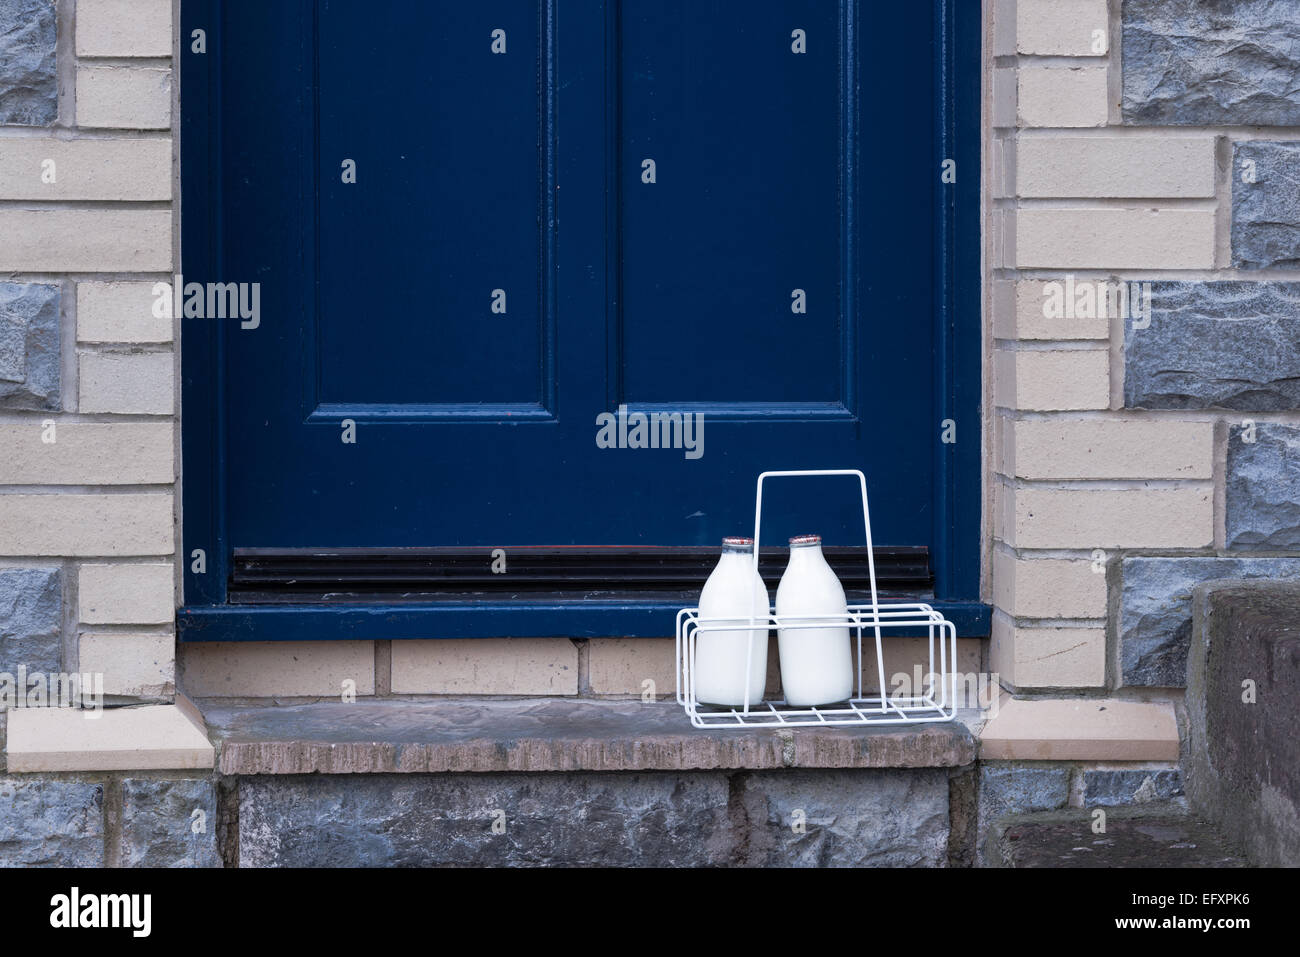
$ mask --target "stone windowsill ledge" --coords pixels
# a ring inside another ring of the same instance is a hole
[[[729,731],[694,729],[675,702],[551,699],[413,701],[390,699],[306,704],[277,707],[232,707],[200,702],[218,757],[218,770],[226,775],[375,773],[756,770],[787,768],[890,768],[961,767],[975,761],[975,738],[963,722],[869,728],[806,728]]]
[[[178,694],[175,704],[107,709],[99,713],[67,708],[23,708],[8,712],[5,747],[8,773],[96,771],[182,770],[205,770],[214,767],[214,750],[208,738],[202,716],[192,703]]]

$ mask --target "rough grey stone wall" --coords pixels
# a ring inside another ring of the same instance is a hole
[[[120,866],[175,867],[221,867],[216,842],[217,809],[214,785],[211,779],[167,779],[127,778],[122,781],[122,807],[120,839]]]
[[[0,6],[0,125],[49,126],[57,119],[56,35],[56,14],[53,0],[5,0]]]
[[[971,855],[954,856],[951,844],[950,768],[685,772],[257,775],[225,780],[235,799],[218,807],[214,779],[124,776],[89,782],[70,775],[0,775],[0,865],[220,867],[223,856],[244,866],[708,866],[797,867],[970,865]],[[1023,814],[1060,811],[1069,804],[1072,769],[1069,764],[990,763],[966,772],[979,783],[973,830],[985,836],[974,857],[984,864],[987,844],[1007,820]],[[1082,778],[1088,806],[1132,806],[1178,798],[1183,788],[1177,768],[1086,770]],[[218,845],[219,813],[230,827]]]
[[[61,574],[59,568],[0,568],[0,672],[16,675],[19,666],[25,666],[28,672],[58,672],[60,663],[60,636],[62,609]]]
[[[55,410],[60,409],[60,356],[59,333],[60,287],[52,284],[0,282],[0,409]]]
[[[1122,807],[1174,800],[1184,795],[1182,774],[1179,768],[1151,769],[1086,769],[1081,773],[1083,803],[1085,807]]]
[[[1300,142],[1245,141],[1234,144],[1231,240],[1233,264],[1242,269],[1281,268],[1297,268],[1300,264]]]
[[[1300,551],[1300,427],[1274,423],[1257,423],[1253,429],[1253,441],[1244,441],[1249,432],[1240,425],[1230,428],[1227,452],[1226,487],[1226,541],[1229,548],[1241,551]]]
[[[702,863],[711,858],[711,837],[724,829],[728,789],[725,775],[712,773],[688,776],[559,774],[536,775],[338,776],[247,778],[240,780],[239,844],[241,866],[334,866],[640,865],[657,863],[672,867]],[[492,833],[497,819],[504,824],[504,833]]]
[[[742,796],[749,825],[749,841],[744,863],[751,866],[790,867],[882,866],[886,867],[945,866],[949,831],[948,776],[944,768],[872,772],[865,779],[862,771],[795,771],[743,777]],[[806,830],[799,832],[792,825],[800,811]]]
[[[1198,810],[1220,821],[1226,833],[1243,847],[1257,866],[1300,866],[1300,738],[1293,727],[1300,708],[1300,583],[1255,582],[1208,583],[1195,589],[1196,625],[1190,658],[1187,700],[1188,730],[1188,792]]]
[[[21,775],[17,776],[0,776],[0,867],[55,866],[92,867],[104,864],[103,813],[103,784],[81,780]]]
[[[1131,408],[1170,409],[1228,409],[1264,412],[1300,409],[1300,283],[1229,281],[1161,281],[1152,283],[1152,312],[1149,328],[1125,330],[1125,406]]]
[[[217,840],[217,805],[213,778],[84,777],[64,774],[0,775],[0,866],[27,866],[222,867]]]
[[[1131,557],[1123,559],[1119,619],[1121,682],[1125,686],[1184,687],[1187,679],[1187,652],[1192,630],[1192,590],[1198,584],[1217,579],[1242,578],[1300,579],[1300,558]]]
[[[980,766],[979,800],[982,817],[993,818],[1008,814],[1050,810],[1065,806],[1068,799],[1070,771],[1067,767],[984,764]]]
[[[1300,85],[1294,81],[1300,73],[1300,4],[1295,0],[1124,0],[1122,7],[1123,122],[1136,125],[1229,125],[1300,126]]]
[[[940,865],[946,862],[948,777],[945,769],[903,770],[650,773],[479,774],[245,777],[239,781],[239,845],[241,866],[345,866],[532,865],[697,866],[747,864],[759,866]],[[505,833],[493,833],[493,820],[502,820]]]

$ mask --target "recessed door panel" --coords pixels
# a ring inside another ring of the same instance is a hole
[[[843,82],[848,61],[843,10],[837,4],[766,0],[743,4],[686,0],[638,0],[622,4],[620,39],[621,212],[622,397],[633,403],[703,402],[730,405],[842,402],[846,358],[842,284],[845,277],[845,202],[849,173],[844,113],[852,93]]]
[[[319,181],[318,232],[319,263],[316,338],[320,402],[330,406],[528,403],[543,402],[544,295],[548,285],[543,258],[545,161],[550,152],[541,77],[547,53],[539,4],[507,0],[467,3],[361,4],[331,0],[318,8],[317,96]]]

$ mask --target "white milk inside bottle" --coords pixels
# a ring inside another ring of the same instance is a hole
[[[754,543],[751,538],[729,537],[723,539],[721,558],[705,583],[699,602],[700,619],[720,619],[729,630],[701,631],[697,634],[693,676],[697,700],[702,703],[743,707],[748,692],[748,703],[755,706],[762,698],[766,680],[769,606],[766,587],[752,565]],[[759,627],[735,627],[749,625],[752,618],[758,619]]]
[[[791,705],[809,707],[845,701],[853,695],[854,680],[850,628],[845,626],[778,628],[778,646],[782,685],[786,702]],[[847,614],[847,604],[843,587],[823,556],[820,535],[803,535],[789,539],[790,559],[776,592],[776,616],[796,622],[800,618]]]

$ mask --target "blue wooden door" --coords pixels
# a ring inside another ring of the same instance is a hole
[[[234,555],[261,551],[367,549],[701,546],[752,529],[753,481],[762,469],[863,468],[869,479],[877,544],[925,548],[940,599],[976,599],[978,299],[973,201],[978,195],[976,4],[769,0],[484,0],[403,4],[339,0],[186,3],[186,31],[207,30],[209,52],[184,60],[186,280],[259,283],[257,321],[185,320],[186,422],[187,497],[186,548],[210,551],[209,565],[186,576],[189,604],[223,605]],[[769,542],[812,529],[834,544],[861,545],[860,511],[851,484],[819,481],[771,489]],[[957,182],[944,182],[945,161],[956,163]]]

